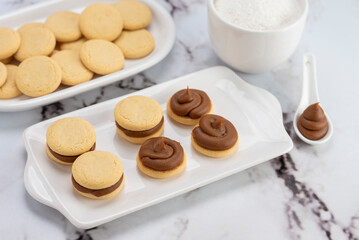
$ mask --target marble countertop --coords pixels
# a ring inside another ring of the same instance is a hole
[[[359,83],[359,30],[359,0],[309,0],[310,8],[306,27],[299,47],[290,59],[272,71],[264,74],[251,75],[237,73],[250,83],[266,89],[278,98],[282,106],[285,125],[295,144],[294,149],[289,153],[247,170],[188,193],[89,230],[77,229],[57,211],[39,203],[30,197],[24,188],[23,177],[26,153],[22,140],[22,133],[25,128],[40,121],[160,83],[182,75],[216,65],[223,65],[211,48],[207,31],[206,0],[157,0],[173,15],[177,30],[176,42],[173,49],[164,61],[141,73],[125,80],[66,100],[28,111],[16,113],[0,113],[0,159],[3,165],[0,169],[1,180],[0,185],[0,234],[2,239],[185,239],[317,239],[359,239],[359,149],[358,145],[359,127],[358,93]],[[333,138],[326,145],[315,147],[304,144],[293,133],[292,120],[301,93],[301,59],[304,52],[313,52],[317,57],[317,70],[319,90],[322,104],[330,116],[335,126]],[[42,0],[0,0],[0,15],[35,3]]]

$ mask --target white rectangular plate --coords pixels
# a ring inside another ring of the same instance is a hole
[[[175,38],[175,26],[172,18],[166,10],[160,5],[154,1],[148,0],[139,0],[146,4],[151,9],[153,17],[151,23],[147,28],[152,34],[155,40],[156,46],[152,53],[144,58],[136,60],[125,60],[124,69],[114,73],[105,76],[101,76],[88,82],[72,87],[65,87],[61,86],[58,90],[50,94],[36,98],[31,98],[23,95],[13,99],[5,100],[0,100],[0,111],[10,112],[13,111],[20,111],[29,109],[44,105],[70,97],[103,86],[110,84],[138,73],[149,68],[159,62],[169,53],[173,46]],[[70,10],[79,13],[88,5],[99,2],[110,3],[118,2],[115,0],[88,0],[84,1],[68,0],[52,0],[41,3],[10,13],[6,15],[0,16],[0,27],[10,27],[15,29],[26,23],[33,22],[44,22],[48,16],[55,12],[66,10]]]
[[[24,133],[24,140],[28,155],[24,178],[26,189],[32,197],[41,202],[60,211],[65,217],[77,227],[82,228],[90,228],[104,223],[141,209],[174,197],[223,178],[283,154],[291,150],[293,143],[283,127],[281,107],[276,98],[266,91],[245,82],[229,69],[224,67],[213,67],[121,97],[66,114],[31,126]],[[46,153],[46,131],[50,124],[63,117],[82,117],[94,125],[97,134],[96,149],[109,151],[119,156],[123,163],[126,178],[124,188],[121,193],[112,199],[104,200],[92,200],[81,196],[73,190],[71,180],[71,167],[58,164],[49,159]],[[142,174],[136,167],[136,156],[140,146],[125,141],[117,135],[113,112],[115,105],[121,100],[132,95],[144,95],[153,98],[160,103],[164,110],[165,127],[163,135],[180,142],[187,156],[187,167],[181,175],[167,179],[152,179]],[[213,159],[199,154],[192,148],[190,140],[191,127],[181,125],[174,122],[166,115],[166,101],[177,91],[188,86],[206,91],[213,103],[213,113],[220,115],[232,121],[238,131],[240,140],[238,149],[232,156],[222,159]]]

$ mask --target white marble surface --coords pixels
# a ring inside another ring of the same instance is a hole
[[[258,75],[238,74],[244,79],[273,93],[280,101],[283,109],[285,122],[296,146],[290,153],[245,171],[173,199],[137,212],[91,230],[76,229],[58,212],[33,200],[26,192],[23,182],[23,173],[26,160],[26,155],[21,136],[25,128],[42,120],[169,80],[175,77],[211,66],[222,64],[211,49],[207,33],[205,0],[158,0],[173,15],[177,29],[177,40],[172,52],[164,61],[149,70],[116,84],[92,91],[51,105],[20,113],[0,113],[0,158],[2,165],[0,169],[0,233],[1,239],[270,239],[317,239],[359,239],[359,150],[358,146],[359,124],[358,102],[359,72],[359,0],[309,0],[310,7],[308,20],[301,43],[292,58],[271,72]],[[318,147],[312,147],[303,143],[293,135],[292,118],[300,97],[301,82],[301,56],[308,51],[315,53],[317,57],[319,88],[322,104],[330,115],[335,126],[334,136],[328,144]],[[36,0],[0,0],[0,15],[40,1]]]

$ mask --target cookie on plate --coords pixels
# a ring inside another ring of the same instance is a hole
[[[87,68],[96,73],[102,75],[109,74],[118,71],[122,69],[124,65],[124,56],[120,48],[113,43],[105,40],[95,39],[97,40],[90,40],[86,42],[82,45],[80,53],[80,57],[82,62]]]
[[[31,97],[37,97],[49,94],[56,90],[61,83],[62,73],[61,69],[55,61],[48,57],[44,56],[36,56],[27,59],[19,65],[18,72],[16,78],[16,84],[19,90],[24,94]]]
[[[19,68],[15,65],[6,65],[7,73],[7,78],[5,82],[0,88],[0,99],[9,99],[14,98],[20,95],[21,95],[21,93],[17,87],[16,84],[16,76],[18,69]]]
[[[29,23],[24,25],[18,29],[21,39],[21,43],[19,48],[15,55],[14,54],[15,59],[21,62],[30,57],[37,56],[47,56],[51,54],[55,48],[56,44],[56,39],[54,33],[42,23]]]
[[[0,87],[5,83],[8,75],[7,69],[5,65],[1,62],[0,63]]]
[[[45,22],[45,26],[47,26],[54,34],[58,42],[69,42],[77,40],[82,36],[80,29],[79,24],[80,15],[76,13],[69,11],[60,11],[62,12],[57,12],[49,16]]]
[[[124,99],[117,104],[115,108],[114,113],[117,129],[118,134],[123,138],[132,143],[141,144],[150,138],[159,136],[162,134],[164,127],[164,121],[162,109],[159,103],[153,99],[148,97],[142,96],[132,96]]]
[[[71,42],[61,43],[60,45],[60,49],[63,50],[72,50],[77,52],[81,52],[80,51],[83,44],[84,43],[88,40],[87,39],[83,37],[84,38],[81,38],[75,41]]]
[[[121,160],[115,155],[111,153],[103,151],[93,151],[83,154],[77,158],[72,167],[72,182],[75,191],[84,196],[93,199],[106,199],[114,196],[120,192],[124,185],[124,179],[123,166]]]
[[[122,50],[125,57],[125,58],[130,59],[134,59],[141,58],[146,56],[152,52],[155,46],[155,42],[153,37],[151,33],[144,29],[140,29],[142,30],[128,31],[123,31],[119,38],[114,41],[115,44]]]
[[[59,51],[53,54],[51,58],[57,62],[60,67],[62,71],[62,79],[61,83],[65,85],[72,86],[80,84],[88,81],[92,79],[93,75],[93,73],[84,66],[81,61],[78,52],[70,50],[62,50],[64,51]]]
[[[113,4],[113,6],[120,12],[122,19],[123,17],[123,25],[124,29],[129,30],[137,30],[145,27],[151,22],[152,16],[151,10],[143,3],[138,1],[132,0],[126,0]]]
[[[123,21],[121,16],[119,12],[112,6],[108,4],[101,3],[97,3],[89,6],[83,11],[80,17],[80,29],[83,35],[88,39],[102,39],[110,41],[115,40],[119,36],[122,31],[123,27]]]
[[[142,145],[138,153],[136,161],[137,161],[137,166],[140,170],[140,171],[149,176],[155,178],[167,178],[176,175],[180,173],[185,169],[186,165],[186,156],[182,147],[180,143],[165,137],[157,137],[155,138],[151,138],[145,141]]]
[[[167,112],[170,117],[174,120],[180,123],[187,125],[194,125],[198,124],[199,120],[203,115],[208,114],[212,112],[212,103],[210,99],[207,94],[203,91],[195,89],[189,89],[187,86],[187,89],[184,89],[177,92],[170,98],[167,104]]]
[[[20,34],[16,31],[10,28],[4,27],[0,27],[0,60],[3,60],[11,57],[19,49],[21,41]]]
[[[192,131],[191,138],[192,146],[200,153],[207,156],[215,158],[219,158],[224,157],[233,153],[237,149],[239,140],[237,131],[233,124],[228,120],[220,116],[212,114],[209,114],[202,117],[199,122],[199,125],[195,127]]]
[[[71,117],[69,118],[65,118],[58,120],[51,124],[47,130],[46,137],[47,143],[46,150],[49,157],[53,160],[59,163],[67,165],[71,165],[81,154],[91,151],[95,150],[96,144],[96,135],[95,131],[93,127],[89,122],[85,120],[80,118]]]

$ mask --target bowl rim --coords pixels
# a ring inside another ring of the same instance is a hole
[[[297,0],[300,1],[304,4],[304,8],[301,14],[296,20],[289,24],[283,27],[277,29],[261,30],[254,30],[246,28],[243,28],[227,21],[222,18],[218,13],[219,12],[215,9],[214,2],[215,0],[208,0],[208,10],[220,21],[228,26],[237,30],[238,30],[251,33],[275,33],[284,32],[294,27],[304,20],[305,21],[307,17],[308,13],[308,0]]]

